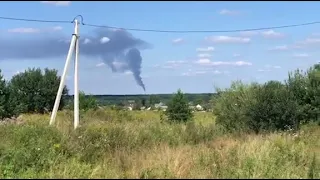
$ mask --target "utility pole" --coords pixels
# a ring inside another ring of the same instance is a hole
[[[62,94],[65,84],[66,77],[70,62],[72,56],[75,49],[75,53],[74,80],[74,129],[75,127],[76,129],[79,124],[79,99],[78,78],[78,65],[79,45],[79,41],[78,30],[79,24],[77,20],[74,20],[75,26],[74,34],[72,34],[72,38],[70,44],[69,50],[67,56],[63,72],[61,78],[59,87],[55,101],[51,116],[50,123],[48,124],[52,125],[54,124],[59,106]]]
[[[75,55],[74,72],[74,129],[76,129],[78,127],[79,123],[79,94],[78,77],[78,66],[79,48],[79,34],[78,36],[79,30],[79,25],[76,19],[75,21],[75,32],[76,36],[75,49]]]

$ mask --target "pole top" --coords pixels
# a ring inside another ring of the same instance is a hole
[[[77,15],[73,20],[72,22],[78,24],[82,23],[80,24],[84,25],[83,20],[83,19],[82,15]],[[79,20],[77,19],[80,18]]]

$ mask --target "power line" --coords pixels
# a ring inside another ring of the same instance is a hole
[[[98,25],[82,23],[83,25],[87,26],[96,27],[113,29],[117,29],[133,31],[155,32],[162,33],[222,33],[237,32],[254,31],[267,30],[274,29],[278,29],[294,27],[305,26],[317,24],[320,24],[320,21],[316,21],[316,22],[305,23],[288,25],[276,26],[267,27],[255,28],[240,29],[228,30],[163,30],[149,29],[129,28],[114,27],[112,26]]]
[[[85,23],[84,24],[82,15],[77,15],[72,21],[58,20],[50,20],[30,19],[19,18],[7,17],[1,17],[0,15],[0,19],[7,20],[26,21],[30,22],[51,23],[74,23],[74,20],[78,17],[82,18],[81,19],[80,23],[85,26],[96,27],[112,29],[116,29],[132,31],[150,32],[165,33],[227,33],[235,32],[256,31],[265,30],[276,29],[280,29],[294,27],[307,26],[309,25],[320,24],[320,21],[311,22],[305,23],[296,24],[277,26],[264,27],[256,28],[234,29],[232,30],[169,30],[149,29],[133,28],[129,28],[110,26],[103,25],[89,24]]]
[[[8,20],[23,21],[34,22],[49,23],[73,23],[73,21],[69,21],[53,20],[47,20],[31,19],[18,18],[6,17],[1,17],[0,15],[0,19],[4,20]]]

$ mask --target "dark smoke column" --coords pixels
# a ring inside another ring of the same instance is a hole
[[[142,80],[141,75],[141,70],[142,58],[140,54],[140,51],[136,48],[132,48],[127,52],[126,57],[128,64],[138,85],[142,87],[145,92],[145,86]]]

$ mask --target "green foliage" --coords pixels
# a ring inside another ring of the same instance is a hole
[[[216,123],[224,126],[226,130],[231,131],[249,130],[247,125],[251,119],[247,115],[248,109],[250,105],[255,104],[256,99],[255,97],[256,93],[255,89],[259,88],[260,85],[253,83],[249,85],[245,85],[240,81],[235,81],[237,82],[232,82],[231,87],[227,89],[223,90],[221,89],[217,89],[219,96],[216,96],[213,100],[214,104],[213,109],[213,113],[216,117]]]
[[[186,122],[193,119],[193,114],[190,108],[189,107],[188,102],[183,93],[180,89],[179,89],[175,95],[173,97],[169,103],[167,108],[166,113],[167,116],[169,121]]]
[[[42,74],[41,69],[34,69],[29,69],[22,73],[13,76],[9,84],[10,92],[10,102],[14,108],[14,114],[27,113],[33,113],[31,112],[43,113],[52,110],[55,101],[56,95],[60,82],[60,78],[57,74],[57,70],[50,70],[46,68]],[[60,103],[59,109],[63,108],[65,104],[65,96],[68,92],[66,86],[63,91]]]
[[[10,117],[12,115],[10,110],[9,103],[9,98],[10,92],[8,88],[5,80],[4,80],[0,69],[0,120]]]
[[[300,107],[301,111],[302,112],[301,117],[304,121],[302,122],[306,123],[310,121],[318,121],[319,123],[320,107],[320,65],[316,64],[305,72],[301,71],[302,70],[297,70],[292,73],[289,74],[289,77],[286,83],[288,87],[293,94]]]
[[[149,98],[149,106],[152,106],[156,103],[160,103],[161,100],[159,96],[155,95],[150,95]]]
[[[289,91],[287,87],[280,82],[276,81],[270,81],[255,89],[256,98],[256,102],[250,105],[248,109],[247,115],[250,117],[250,121],[248,123],[248,128],[256,132],[257,133],[261,131],[287,130],[290,129],[298,129],[300,122],[300,111],[298,103],[295,100],[293,94]]]
[[[60,154],[61,156],[65,152],[60,148],[60,144],[62,140],[62,135],[57,129],[50,127],[41,127],[32,125],[18,126],[12,125],[1,127],[1,137],[4,137],[1,141],[0,150],[0,173],[2,170],[2,176],[5,178],[18,178],[17,173],[21,173],[31,169],[35,172],[43,171],[43,170],[47,171],[54,164]]]
[[[82,91],[80,91],[79,94],[79,110],[84,111],[84,112],[90,110],[94,110],[98,109],[98,104],[96,98],[95,99],[93,95],[87,95]],[[73,98],[70,102],[69,100],[68,109],[74,110],[74,100]]]
[[[220,96],[215,99],[214,113],[217,117],[217,123],[223,125],[228,131],[253,131],[256,133],[263,131],[271,131],[293,129],[298,129],[299,127],[301,115],[299,106],[293,95],[286,86],[277,81],[270,81],[262,85],[254,83],[250,85],[245,85],[239,81],[232,84],[231,88],[223,92],[220,92]]]
[[[90,109],[96,110],[98,108],[98,104],[96,99],[91,95],[86,96],[84,92],[82,90],[79,94],[79,109],[82,110],[86,111]]]

